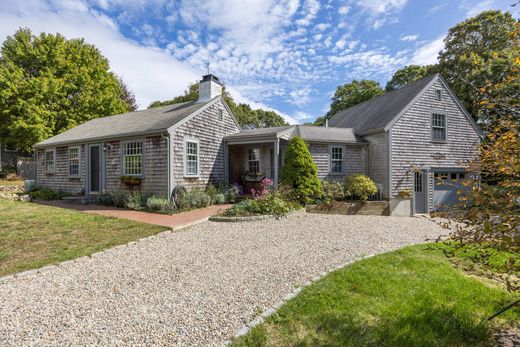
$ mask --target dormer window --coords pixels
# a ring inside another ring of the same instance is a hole
[[[439,89],[437,89],[436,92],[436,99],[440,101],[442,98],[442,91]]]

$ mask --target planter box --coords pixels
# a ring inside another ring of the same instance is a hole
[[[349,215],[389,215],[390,211],[388,201],[337,201],[330,205],[308,205],[306,208],[307,212],[312,213],[332,214]]]

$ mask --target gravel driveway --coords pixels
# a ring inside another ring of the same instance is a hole
[[[359,216],[335,216],[300,213],[284,219],[244,223],[228,223],[206,222],[182,231],[113,250],[100,256],[61,266],[43,273],[16,278],[0,283],[0,346],[38,345],[220,345],[257,314],[280,300],[297,286],[330,269],[354,258],[372,253],[386,252],[409,244],[418,243],[446,232],[426,218]]]

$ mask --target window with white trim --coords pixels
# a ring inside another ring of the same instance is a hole
[[[249,148],[248,151],[248,169],[249,173],[254,174],[258,174],[260,170],[260,149],[258,148]]]
[[[432,140],[435,141],[446,141],[446,115],[442,114],[438,114],[434,113],[433,115],[432,113]]]
[[[440,89],[436,89],[436,99],[440,101],[442,98],[442,91]]]
[[[191,141],[187,140],[186,143],[186,175],[190,176],[194,176],[198,175],[199,171],[199,143],[195,141]]]
[[[134,141],[132,142],[125,142],[123,145],[123,175],[130,176],[141,176],[143,172],[143,141]]]
[[[45,171],[48,172],[54,172],[55,166],[55,150],[47,150],[45,153]]]
[[[343,147],[339,147],[335,146],[337,147],[331,147],[331,172],[334,173],[342,173],[343,171]]]
[[[223,120],[223,109],[221,108],[219,109],[218,110],[218,114],[219,120]]]
[[[69,176],[79,176],[80,172],[80,148],[78,147],[69,147],[68,151],[69,157]]]

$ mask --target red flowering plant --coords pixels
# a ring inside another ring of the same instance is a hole
[[[251,188],[251,193],[254,198],[261,198],[273,191],[273,182],[271,179],[265,178],[260,181],[260,185],[259,189]]]

